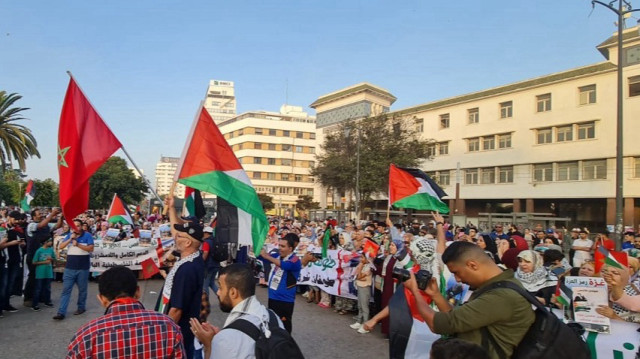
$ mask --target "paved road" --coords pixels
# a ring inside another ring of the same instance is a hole
[[[89,282],[88,308],[85,314],[78,316],[71,314],[76,311],[75,302],[78,290],[74,288],[67,318],[61,322],[52,320],[56,312],[62,287],[61,283],[54,282],[52,286],[53,300],[57,307],[51,308],[43,306],[41,312],[34,312],[29,308],[23,307],[21,298],[15,297],[11,298],[11,304],[20,310],[15,313],[4,312],[4,318],[0,318],[0,358],[63,358],[66,353],[66,346],[77,329],[83,324],[103,314],[105,310],[100,307],[96,298],[97,290],[97,283]],[[338,315],[330,309],[325,309],[305,302],[304,298],[298,296],[294,312],[293,335],[307,358],[330,358],[371,359],[388,357],[388,342],[379,333],[379,327],[376,333],[359,334],[347,326],[354,322],[351,315]],[[160,288],[163,282],[158,279],[140,283],[143,294],[142,303],[148,308],[153,308]],[[220,312],[216,301],[212,306],[212,313],[208,320],[219,326],[223,324],[226,314]],[[262,303],[267,303],[267,289],[258,287],[257,294]]]

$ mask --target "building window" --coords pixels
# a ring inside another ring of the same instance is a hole
[[[310,147],[309,150],[309,151],[311,154],[315,154],[315,149],[314,147]]]
[[[238,145],[238,150],[242,150],[243,148],[243,144],[241,143],[239,144]]]
[[[580,140],[587,139],[591,139],[595,138],[595,124],[594,122],[590,122],[588,123],[578,124],[578,139]]]
[[[503,119],[508,118],[512,118],[513,116],[513,103],[512,101],[508,101],[506,102],[500,103],[500,118]]]
[[[282,151],[283,151],[287,152],[292,150],[292,146],[288,144],[283,144],[282,147]]]
[[[494,150],[495,148],[495,136],[492,136],[488,137],[483,137],[483,150]]]
[[[283,136],[286,137],[290,137],[290,131],[286,130],[283,131]]]
[[[436,144],[430,144],[428,145],[427,146],[427,156],[430,157],[435,156],[436,154]]]
[[[424,120],[422,119],[416,119],[414,125],[415,123],[415,128],[416,132],[420,133],[424,132]]]
[[[544,164],[534,164],[534,182],[549,182],[553,181],[553,163],[546,163]]]
[[[301,138],[299,139],[303,138],[303,135],[304,133],[300,131],[297,131],[296,134],[296,138]]]
[[[596,85],[594,84],[595,85],[591,85],[580,87],[579,88],[579,103],[580,105],[584,105],[596,103]]]
[[[556,140],[557,142],[561,142],[572,141],[573,139],[573,126],[563,126],[561,127],[557,127],[556,130]]]
[[[253,172],[253,179],[261,179],[262,175],[262,172]]]
[[[292,164],[292,160],[290,159],[282,159],[281,161],[281,165],[286,166],[291,166]]]
[[[640,95],[640,76],[635,76],[628,78],[629,93],[629,97],[633,97],[638,96]]]
[[[316,139],[316,135],[315,133],[311,133],[309,134],[310,138],[310,139],[314,140]]]
[[[276,130],[274,129],[269,129],[269,135],[272,136],[276,136]]]
[[[562,181],[579,180],[579,166],[577,161],[575,162],[563,162],[557,164],[557,181]]]
[[[552,142],[552,129],[550,128],[544,128],[546,129],[541,129],[537,130],[537,144],[547,144]]]
[[[443,172],[439,172],[438,176],[437,177],[437,181],[440,185],[445,186],[451,185],[450,184],[450,173],[449,171],[445,171]]]
[[[465,184],[478,184],[478,169],[466,169],[465,172]]]
[[[502,135],[498,135],[499,148],[511,148],[511,139],[512,135],[510,134],[504,134]]]
[[[583,166],[583,170],[582,175],[583,180],[606,179],[606,170],[607,172],[606,160],[593,160],[589,161],[582,161]]]
[[[253,163],[256,164],[262,164],[262,158],[260,157],[254,157],[253,159]]]
[[[272,143],[268,144],[268,149],[271,150],[276,150],[276,144],[270,144]]]
[[[285,181],[289,181],[289,174],[281,174],[281,180]]]
[[[262,149],[262,143],[260,143],[256,142],[255,144],[254,142],[254,149]]]
[[[467,109],[468,113],[468,123],[471,124],[479,123],[479,108],[477,108]]]
[[[276,163],[276,159],[274,158],[268,158],[268,165],[275,165]]]
[[[545,94],[536,96],[537,110],[537,112],[544,112],[551,111],[551,94],[549,93]]]
[[[441,114],[440,117],[440,128],[442,129],[449,128],[450,126],[450,116],[447,112],[447,114]]]
[[[263,129],[261,128],[255,128],[255,134],[258,135],[262,135],[263,133]]]
[[[298,182],[302,182],[302,180],[303,176],[298,174],[296,174],[295,177],[295,181]]]
[[[468,152],[472,152],[479,151],[480,146],[480,142],[479,138],[471,138],[467,140],[468,142]]]
[[[240,129],[238,132],[238,136],[242,136],[244,134],[243,129]]]
[[[493,168],[485,168],[481,169],[481,183],[484,184],[491,184],[495,183],[495,169]]]
[[[438,145],[438,154],[441,155],[447,155],[448,153],[449,146],[449,142],[440,142]]]
[[[636,157],[635,159],[634,157],[634,178],[640,178],[640,157]]]
[[[303,151],[303,146],[295,146],[295,151],[298,153],[302,153]]]
[[[513,166],[506,166],[504,167],[499,167],[499,183],[513,183]]]
[[[267,179],[270,180],[275,180],[276,178],[276,174],[271,172],[267,173]]]

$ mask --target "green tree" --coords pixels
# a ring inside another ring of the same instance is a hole
[[[421,139],[415,127],[415,118],[403,118],[381,115],[375,117],[371,117],[339,124],[336,129],[327,134],[322,145],[323,152],[317,158],[317,165],[312,169],[311,173],[323,186],[333,188],[343,194],[348,191],[355,193],[357,173],[357,154],[359,151],[359,180],[360,204],[365,203],[375,194],[388,194],[388,171],[391,163],[403,167],[419,167],[422,161],[430,158],[434,140]]]
[[[48,207],[59,207],[59,186],[53,179],[48,178],[42,181],[40,180],[34,180],[35,192],[35,197],[31,203],[31,207],[37,207],[41,206]]]
[[[312,209],[319,209],[320,207],[319,202],[315,202],[313,201],[313,197],[308,195],[299,195],[297,200],[296,201],[296,208],[300,214],[301,216],[306,213],[307,210]]]
[[[19,171],[13,170],[8,170],[1,174],[0,175],[1,180],[0,183],[0,202],[4,201],[6,205],[18,205],[20,201],[22,196],[21,191],[24,192],[24,183],[19,175]]]
[[[29,108],[12,107],[22,96],[15,93],[7,94],[6,91],[0,91],[0,158],[2,166],[1,169],[4,173],[6,167],[12,168],[12,160],[18,161],[18,165],[21,170],[26,170],[26,159],[35,156],[40,157],[37,147],[37,142],[30,129],[17,123],[19,120],[25,120],[21,113]]]
[[[264,211],[268,211],[274,208],[275,208],[275,204],[273,202],[273,197],[263,193],[258,193],[258,197],[261,203],[264,210]]]
[[[143,199],[148,189],[147,185],[142,178],[136,178],[132,171],[129,169],[125,160],[117,156],[113,156],[106,161],[104,165],[99,168],[90,179],[90,198],[89,207],[93,209],[99,209],[108,208],[111,203],[114,194],[117,193],[126,204],[135,204]]]

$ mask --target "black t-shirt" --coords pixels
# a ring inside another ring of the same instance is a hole
[[[20,263],[22,255],[20,245],[12,245],[4,249],[5,255],[8,264],[13,264]],[[7,233],[7,244],[16,241],[25,240],[25,236],[24,229],[20,227],[14,227],[9,229]]]

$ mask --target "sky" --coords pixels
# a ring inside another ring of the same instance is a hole
[[[56,153],[59,116],[69,78],[65,71],[71,71],[82,90],[153,185],[156,165],[161,155],[180,157],[190,126],[211,79],[234,81],[238,113],[261,110],[276,111],[285,103],[302,106],[312,115],[316,112],[308,106],[320,96],[364,81],[385,88],[397,97],[394,110],[604,61],[595,47],[615,32],[616,14],[587,0],[487,1],[468,0],[452,1],[414,0],[399,1],[341,0],[131,1],[0,1],[0,89],[23,96],[15,105],[30,108],[22,114],[28,119],[22,123],[33,130],[42,157],[27,160],[27,178],[58,180]],[[636,18],[628,19],[629,26],[636,25]],[[121,150],[115,154],[125,158]]]

